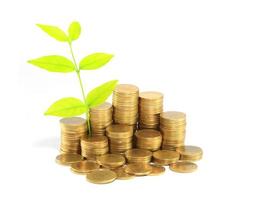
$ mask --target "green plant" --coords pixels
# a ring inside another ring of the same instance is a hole
[[[113,80],[106,82],[99,86],[93,89],[85,96],[85,92],[80,74],[81,70],[95,70],[100,68],[110,61],[114,55],[103,53],[94,53],[89,55],[85,57],[77,64],[77,62],[73,52],[72,43],[79,38],[81,31],[81,25],[77,22],[72,22],[69,27],[67,33],[66,33],[61,29],[59,27],[48,25],[37,24],[37,26],[49,35],[58,41],[63,42],[68,44],[72,60],[69,59],[63,56],[53,55],[45,56],[30,60],[27,62],[38,67],[46,70],[50,72],[59,72],[63,73],[76,72],[80,87],[83,100],[73,97],[68,97],[62,98],[53,103],[47,110],[44,114],[49,115],[61,117],[68,117],[77,116],[86,113],[87,123],[90,136],[91,132],[89,108],[98,106],[104,102],[112,93],[118,81],[117,80]]]

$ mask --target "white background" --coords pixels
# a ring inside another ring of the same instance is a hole
[[[1,104],[1,130],[0,199],[26,198],[31,199],[108,199],[168,199],[172,198],[195,199],[262,199],[275,199],[276,163],[275,159],[276,127],[276,72],[276,8],[275,1],[261,0],[208,0],[179,1],[173,0],[114,0],[110,1],[28,0],[9,0],[0,2]],[[70,96],[81,97],[76,75],[70,74],[50,73],[25,63],[29,59],[52,54],[60,54],[69,57],[68,46],[49,37],[34,25],[37,23],[58,25],[65,30],[72,20],[78,20],[82,26],[81,38],[73,44],[78,60],[87,54],[99,51],[116,54],[114,59],[106,66],[96,71],[86,71],[81,74],[84,81],[86,92],[103,82],[113,79],[119,79],[121,83],[130,83],[138,85],[141,91],[156,90],[165,93],[165,110],[179,110],[187,113],[187,137],[186,144],[197,145],[204,149],[204,159],[198,163],[199,167],[197,172],[190,174],[178,174],[168,171],[163,176],[138,178],[128,181],[119,181],[106,185],[94,185],[87,182],[84,176],[73,175],[68,168],[57,165],[54,160],[58,153],[59,135],[58,118],[42,116],[44,112],[52,102],[62,97]]]

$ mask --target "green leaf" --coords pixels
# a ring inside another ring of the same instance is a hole
[[[95,107],[103,103],[112,93],[116,86],[118,82],[118,80],[111,80],[113,81],[109,81],[91,90],[88,94],[86,98],[86,103],[87,103],[89,107]]]
[[[62,56],[54,55],[49,55],[51,56],[46,56],[27,61],[27,62],[36,66],[51,72],[71,72],[75,70],[74,64],[68,59]]]
[[[113,55],[104,53],[95,53],[87,56],[81,60],[79,65],[81,70],[94,70],[99,68],[103,66],[107,63],[112,59]]]
[[[36,25],[49,35],[59,41],[64,42],[68,42],[68,38],[65,32],[58,27],[49,25],[38,24]]]
[[[77,98],[71,97],[66,97],[68,98],[63,98],[53,103],[44,114],[47,115],[62,117],[69,117],[81,115],[87,111],[87,107],[82,101]]]
[[[69,37],[70,41],[77,40],[79,38],[81,31],[81,27],[79,23],[80,22],[75,22],[77,21],[73,22],[72,22],[69,27],[68,30]]]

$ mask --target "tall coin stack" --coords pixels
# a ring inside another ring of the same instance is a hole
[[[160,129],[162,133],[163,138],[162,149],[169,150],[176,150],[176,148],[184,145],[185,136],[186,130],[186,117],[185,113],[173,111],[167,111],[169,112],[165,112],[161,113],[160,118]]]
[[[144,149],[148,150],[153,151],[159,150],[162,142],[162,136],[160,132],[156,130],[152,129],[141,129],[143,130],[139,130],[135,133],[136,141],[136,147],[140,149]]]
[[[61,134],[61,142],[60,149],[61,153],[67,153],[80,154],[81,150],[80,143],[80,138],[85,135],[86,135],[88,130],[87,128],[87,124],[85,119],[78,117],[72,117],[70,118],[64,118],[60,120]]]
[[[82,156],[88,159],[93,158],[95,158],[95,156],[102,155],[108,153],[109,150],[108,145],[108,139],[106,136],[98,135],[94,135],[90,136],[83,136],[81,139],[81,152]]]
[[[126,151],[132,148],[133,128],[127,125],[117,124],[113,124],[106,128],[106,135],[107,135],[109,139],[109,145],[111,154],[112,153],[117,153],[122,154]]]
[[[103,135],[105,134],[105,130],[111,123],[112,125],[112,113],[113,111],[112,106],[110,103],[106,102],[94,108],[91,108],[90,111],[90,117],[92,132],[93,135]]]
[[[119,84],[115,89],[113,93],[113,98],[112,100],[114,109],[113,116],[115,123],[129,125],[136,129],[138,116],[138,104],[139,88],[134,85],[126,84]]]
[[[148,91],[150,92],[141,92],[139,95],[139,128],[142,129],[147,129],[145,128],[152,129],[157,129],[159,128],[160,114],[163,110],[163,94],[159,92],[154,92]]]

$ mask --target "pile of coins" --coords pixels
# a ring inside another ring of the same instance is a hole
[[[163,139],[162,145],[162,149],[171,150],[176,150],[177,147],[183,146],[185,138],[186,128],[186,117],[185,113],[172,111],[168,111],[170,112],[165,112],[161,113],[160,118],[160,129],[162,133]]]
[[[112,119],[113,109],[111,104],[107,102],[104,103],[96,107],[90,109],[90,118],[93,135],[104,135],[105,133],[106,128],[111,124],[112,124],[113,120]]]
[[[162,113],[163,109],[163,94],[158,92],[153,92],[149,91],[151,92],[141,92],[139,95],[139,129],[159,129],[160,113]]]
[[[112,101],[114,109],[113,114],[113,118],[115,122],[115,123],[129,125],[136,129],[138,116],[138,104],[139,88],[133,85],[127,84],[119,84],[115,89],[113,93],[113,97]]]
[[[108,136],[109,140],[110,152],[113,153],[123,153],[128,150],[132,148],[133,142],[132,144],[133,133],[133,129],[131,126],[120,124],[113,124],[106,128],[106,135]]]
[[[92,131],[92,136],[87,136],[88,127],[85,119],[79,117],[65,118],[60,120],[61,132],[61,154],[56,157],[56,162],[63,165],[69,165],[74,173],[86,175],[86,179],[91,183],[100,184],[109,183],[115,180],[126,180],[131,179],[137,176],[154,176],[162,174],[169,168],[172,171],[179,173],[185,173],[194,172],[198,167],[194,162],[202,159],[203,152],[200,147],[184,145],[186,130],[186,117],[185,113],[173,111],[163,112],[163,94],[156,92],[141,92],[139,95],[139,90],[137,86],[126,84],[121,84],[116,87],[113,93],[112,105],[106,102],[94,108],[90,109],[90,119]]]
[[[156,130],[150,129],[141,129],[143,130],[139,130],[135,133],[136,141],[136,147],[142,149],[146,149],[151,151],[155,151],[160,149],[162,140],[162,136],[160,132]]]
[[[94,156],[102,155],[108,153],[109,149],[108,144],[108,139],[106,136],[100,135],[92,135],[91,137],[87,136],[83,136],[81,139],[81,155],[86,158],[89,159],[93,159],[96,157]]]
[[[71,118],[64,118],[60,120],[61,136],[60,152],[63,153],[73,153],[80,154],[81,152],[80,142],[80,138],[85,135],[87,135],[87,130],[88,130],[86,122],[86,120],[82,118],[78,117],[73,117]]]

